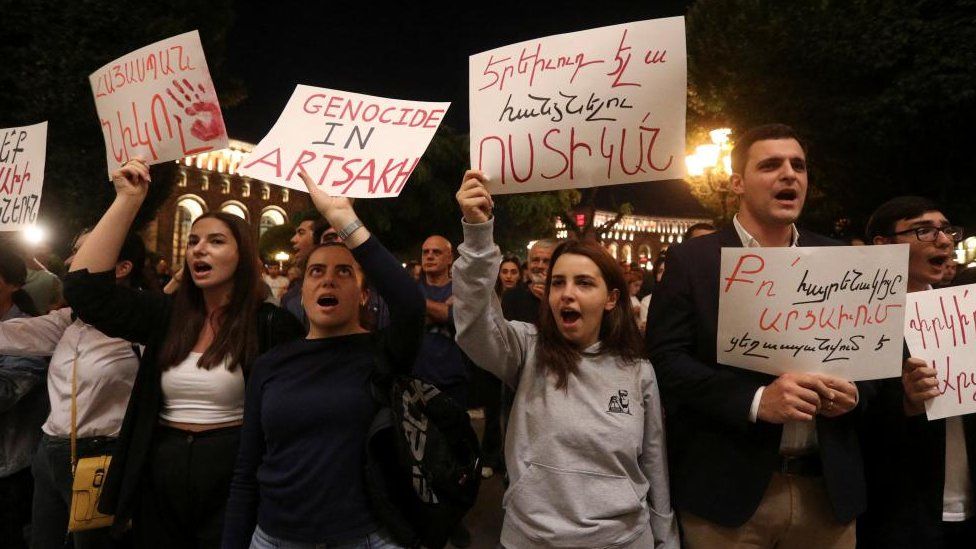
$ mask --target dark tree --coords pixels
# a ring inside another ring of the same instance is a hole
[[[80,2],[0,0],[0,90],[0,127],[32,124],[45,120],[49,122],[45,180],[40,213],[41,222],[50,227],[63,247],[79,228],[93,223],[107,207],[115,195],[106,173],[104,144],[88,76],[103,65],[131,51],[165,38],[192,30],[199,30],[210,69],[223,107],[231,106],[243,97],[243,85],[222,72],[225,37],[233,18],[233,1],[218,0],[204,4],[187,0],[175,0],[154,2],[91,0]],[[172,188],[176,165],[168,163],[154,168],[150,194],[136,222],[137,229],[152,219]]]
[[[976,225],[976,201],[969,199],[976,168],[972,134],[976,119],[976,2],[970,0],[805,0],[786,2],[771,0],[698,0],[688,12],[690,127],[730,126],[739,131],[760,123],[781,122],[794,126],[809,142],[812,191],[805,215],[807,223],[827,232],[836,218],[851,217],[858,225],[883,200],[899,194],[921,194],[940,201],[956,221]]]

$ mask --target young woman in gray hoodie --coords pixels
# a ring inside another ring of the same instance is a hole
[[[562,243],[553,253],[539,325],[505,321],[493,287],[502,255],[493,241],[492,199],[484,184],[487,180],[483,173],[469,169],[456,196],[463,213],[464,242],[457,248],[460,255],[453,268],[455,321],[458,343],[471,359],[516,390],[504,451],[511,482],[502,502],[506,512],[500,541],[505,548],[579,547],[584,548],[676,548],[680,544],[670,501],[664,433],[658,389],[651,363],[641,358],[641,339],[632,312],[622,270],[598,243],[574,241]]]

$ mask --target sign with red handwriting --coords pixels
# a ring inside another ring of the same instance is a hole
[[[976,284],[933,290],[908,293],[904,327],[905,337],[911,356],[924,360],[936,371],[941,395],[926,402],[926,413],[929,420],[961,415],[976,412]]]
[[[124,162],[138,155],[154,164],[228,147],[228,139],[216,93],[207,65],[198,32],[194,31],[163,40],[130,53],[102,67],[89,77],[105,142],[109,175]]]
[[[687,76],[684,17],[678,17],[630,23],[547,37],[511,45],[471,56],[469,62],[470,134],[470,165],[485,172],[490,180],[488,187],[493,194],[529,192],[684,178],[686,87]]]
[[[36,222],[40,204],[44,175],[46,155],[47,121],[30,126],[0,129],[0,231],[17,231],[32,225]]]
[[[239,170],[241,174],[304,192],[308,191],[299,176],[300,167],[304,169],[317,184],[331,194],[362,198],[393,197],[398,196],[427,148],[450,104],[390,99],[304,85],[298,85],[273,128],[241,163]]]
[[[901,373],[908,258],[908,244],[859,247],[722,248],[717,346],[717,362],[774,375],[790,372],[823,373],[854,381],[898,377]]]

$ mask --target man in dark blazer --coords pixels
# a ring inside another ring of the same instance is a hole
[[[732,152],[731,187],[741,204],[732,226],[669,249],[665,276],[651,303],[646,338],[667,414],[672,489],[687,547],[854,548],[855,541],[854,520],[865,508],[864,472],[852,412],[867,395],[851,382],[820,374],[787,373],[777,377],[720,364],[716,360],[721,247],[830,246],[838,243],[795,227],[807,193],[807,170],[805,149],[792,129],[782,125],[759,126],[742,135]]]
[[[875,381],[878,396],[863,418],[862,437],[868,492],[868,511],[857,521],[858,547],[869,549],[961,549],[976,547],[976,501],[972,481],[976,476],[976,413],[930,421],[926,419],[924,402],[941,394],[938,372],[919,359],[906,358],[901,378]],[[945,260],[953,256],[953,246],[963,238],[963,229],[951,225],[937,205],[924,198],[905,196],[889,200],[872,214],[866,230],[867,242],[873,244],[909,244],[908,292],[925,291],[941,281]]]

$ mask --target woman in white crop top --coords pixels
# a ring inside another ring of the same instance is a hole
[[[228,492],[242,424],[245,380],[251,362],[274,343],[300,335],[297,321],[271,304],[262,304],[258,255],[248,224],[238,217],[221,212],[208,212],[193,222],[187,244],[183,283],[172,296],[126,289],[104,283],[104,272],[112,268],[121,242],[145,198],[150,180],[149,167],[141,159],[129,160],[112,174],[117,197],[78,251],[65,282],[65,294],[80,317],[106,333],[146,345],[133,393],[99,505],[103,511],[114,514],[118,525],[132,518],[137,547],[218,547]]]

